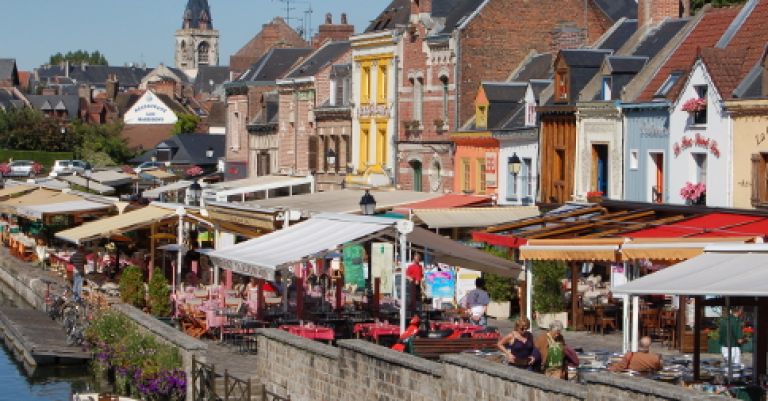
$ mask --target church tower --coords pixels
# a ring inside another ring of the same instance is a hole
[[[182,28],[176,31],[175,67],[183,70],[192,77],[196,75],[198,67],[204,65],[216,66],[219,62],[219,32],[213,28],[210,8],[207,0],[189,0],[183,15]]]

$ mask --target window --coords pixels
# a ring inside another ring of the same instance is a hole
[[[209,64],[209,50],[210,48],[207,42],[201,42],[199,46],[198,47],[198,64],[202,65],[206,65]]]
[[[462,178],[461,187],[463,192],[468,193],[472,193],[471,182],[471,169],[470,160],[465,157],[462,161]]]
[[[526,109],[525,122],[526,126],[535,126],[536,124],[536,120],[537,116],[536,111],[536,103],[530,101],[526,103]]]
[[[565,172],[565,149],[555,149],[555,161],[554,165],[556,173],[556,180],[561,181],[565,180],[566,175]]]
[[[522,158],[522,166],[521,173],[523,180],[522,187],[523,185],[523,193],[522,195],[525,202],[531,202],[533,198],[534,194],[534,186],[533,188],[534,181],[532,163],[532,158]]]
[[[673,71],[666,79],[653,96],[655,98],[666,97],[666,96],[682,75],[682,71]]]
[[[752,168],[751,177],[752,189],[751,202],[754,207],[764,207],[768,206],[768,154],[762,153],[756,153],[751,156]]]
[[[423,192],[423,174],[422,163],[417,160],[413,160],[409,163],[413,171],[413,181],[412,190],[416,192]]]
[[[607,101],[611,100],[612,98],[612,90],[611,92],[612,84],[612,77],[610,76],[604,76],[602,79],[602,100]]]
[[[387,163],[387,155],[386,124],[382,127],[377,129],[376,146],[376,154],[377,158],[376,163],[380,166],[384,167]]]
[[[370,101],[371,87],[370,74],[371,72],[370,65],[363,65],[361,69],[361,81],[360,91],[361,95],[360,104],[368,104]]]
[[[568,95],[567,74],[567,70],[559,70],[556,75],[556,100],[568,102]]]
[[[635,170],[639,168],[638,151],[639,150],[634,149],[630,151],[630,169],[634,169]]]
[[[415,78],[413,81],[413,120],[419,122],[423,124],[423,81],[419,78]]]
[[[445,76],[441,76],[440,78],[442,85],[443,94],[442,115],[442,119],[445,125],[448,121],[449,111],[449,95],[448,78]]]
[[[694,124],[701,125],[707,125],[707,110],[706,106],[703,110],[697,111],[693,113]],[[707,100],[707,85],[695,85],[694,88],[698,98]]]
[[[359,153],[360,157],[359,164],[359,171],[365,171],[368,165],[369,157],[369,137],[370,131],[367,129],[362,129],[360,133],[360,149]]]
[[[387,91],[388,79],[387,75],[388,71],[388,66],[385,64],[381,64],[378,66],[377,95],[377,103],[382,104],[387,102]]]
[[[476,122],[475,124],[477,128],[482,129],[487,129],[487,107],[484,105],[478,105],[476,111]]]
[[[694,167],[695,171],[694,180],[695,183],[702,183],[706,184],[707,180],[707,154],[703,153],[691,153],[694,163]]]
[[[485,158],[480,158],[482,159],[477,159],[478,181],[478,189],[479,187],[478,194],[486,194],[486,179]]]

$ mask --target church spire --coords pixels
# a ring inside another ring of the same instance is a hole
[[[182,29],[199,29],[208,30],[213,29],[211,14],[209,5],[207,0],[189,0],[183,15],[183,20]]]

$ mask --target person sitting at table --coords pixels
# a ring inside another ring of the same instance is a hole
[[[521,369],[534,370],[534,368],[541,360],[541,355],[535,346],[533,336],[530,332],[530,323],[527,318],[523,317],[516,320],[513,331],[499,340],[497,344],[498,349],[506,356],[506,360],[511,364]]]
[[[471,323],[483,326],[487,325],[486,311],[490,301],[489,293],[485,289],[485,282],[483,278],[476,278],[475,283],[476,288],[468,292],[464,298],[464,303],[461,305],[465,308],[468,309],[469,317]]]
[[[650,352],[650,349],[652,341],[650,337],[645,336],[640,339],[638,346],[638,352],[627,352],[620,361],[610,366],[609,370],[613,372],[628,370],[645,373],[650,373],[658,371],[662,369],[662,363],[661,356],[658,354]]]

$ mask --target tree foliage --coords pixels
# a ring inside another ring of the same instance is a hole
[[[511,301],[515,295],[513,282],[512,279],[503,277],[490,273],[486,273],[483,275],[486,285],[486,289],[491,299],[496,302],[502,302]],[[492,247],[486,247],[484,251],[495,256],[505,259],[510,259],[507,251]]]
[[[720,7],[732,5],[737,4],[741,4],[746,2],[746,0],[691,0],[691,8],[694,13],[700,9],[706,4],[711,4],[715,7]]]
[[[535,261],[533,264],[533,306],[537,313],[552,313],[564,311],[564,306],[561,280],[565,278],[567,269],[565,264],[560,261]]]
[[[124,302],[140,308],[144,306],[145,302],[145,292],[142,273],[140,269],[136,266],[129,266],[123,270],[119,283],[120,297],[123,302]]]
[[[50,56],[49,60],[49,64],[54,65],[65,61],[69,61],[72,64],[104,65],[108,65],[108,61],[102,53],[97,50],[90,52],[83,50],[78,50],[76,51],[68,51],[65,55],[60,52]]]
[[[169,284],[162,270],[158,268],[155,268],[149,283],[149,303],[150,311],[153,315],[162,317],[167,316],[171,313],[170,294]]]
[[[193,114],[183,113],[177,113],[178,120],[175,124],[173,131],[173,134],[176,135],[186,133],[192,133],[196,131],[197,127],[201,120],[199,117]]]

